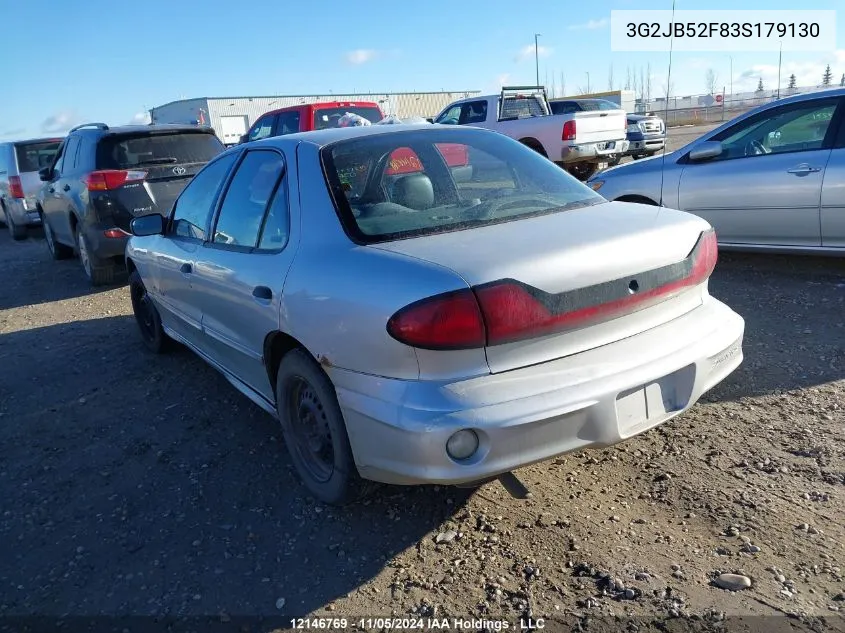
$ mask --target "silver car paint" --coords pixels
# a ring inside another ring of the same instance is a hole
[[[513,221],[496,230],[469,230],[372,246],[357,246],[344,232],[325,186],[317,152],[324,143],[353,134],[389,133],[390,125],[385,132],[362,128],[291,135],[239,146],[230,153],[258,147],[274,147],[286,154],[292,226],[299,225],[298,239],[292,234],[283,257],[246,255],[236,259],[218,249],[200,246],[189,249],[164,236],[133,237],[126,249],[161,312],[167,333],[186,343],[261,407],[275,415],[273,392],[258,343],[277,329],[293,337],[322,365],[336,389],[359,471],[366,477],[393,483],[470,481],[580,447],[613,443],[677,415],[741,363],[742,318],[707,294],[705,283],[651,309],[605,324],[601,346],[580,354],[570,353],[554,336],[511,347],[501,362],[522,368],[493,375],[487,357],[492,348],[443,352],[415,350],[390,337],[385,326],[393,312],[421,298],[455,289],[508,271],[496,261],[507,251],[522,274],[555,289],[584,285],[627,269],[618,254],[631,251],[647,267],[686,257],[706,222],[688,214],[645,206],[631,206],[632,217],[619,202],[559,214],[558,234],[543,234],[542,244],[563,251],[571,247],[593,263],[562,256],[563,276],[543,279],[545,262],[519,262],[528,257],[540,223]],[[684,405],[633,429],[617,423],[615,393],[661,376],[672,382],[666,388],[681,392]],[[458,464],[447,458],[443,445],[450,434],[468,425],[479,430],[484,445],[476,460]],[[178,272],[184,261],[209,261],[196,268],[217,281],[193,283]],[[259,281],[272,286],[274,301],[259,306],[246,290]],[[622,237],[639,226],[644,229],[636,240]],[[717,366],[711,360],[727,352],[730,358]],[[546,363],[551,348],[559,359]],[[597,239],[609,235],[610,249]],[[295,183],[309,183],[295,194]]]
[[[845,160],[845,148],[765,155],[744,159],[685,165],[677,162],[695,147],[713,138],[726,128],[755,115],[787,104],[845,96],[845,89],[833,89],[786,98],[757,108],[718,127],[676,151],[605,170],[589,180],[604,182],[598,192],[609,200],[643,199],[693,213],[707,220],[716,230],[721,248],[728,250],[756,250],[776,252],[818,251],[834,254],[845,245],[845,220],[843,216],[842,173]],[[789,173],[805,165],[815,170],[804,173]]]

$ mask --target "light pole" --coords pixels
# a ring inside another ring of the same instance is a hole
[[[780,45],[779,57],[778,74],[777,97],[778,100],[780,97],[781,75],[782,55],[782,39]]]
[[[535,85],[539,86],[539,55],[538,38],[542,35],[536,32],[534,36],[535,40],[535,57],[536,79],[536,83]]]
[[[730,92],[731,96],[733,95],[732,84],[733,73],[732,72],[732,56],[729,56],[730,64]]]
[[[587,79],[587,94],[590,94],[590,74],[589,72],[585,72]]]

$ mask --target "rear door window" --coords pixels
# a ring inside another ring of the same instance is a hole
[[[231,180],[222,202],[213,234],[213,243],[252,249],[258,245],[265,213],[276,189],[284,168],[283,156],[277,152],[268,150],[254,150],[247,153]]]
[[[96,161],[98,169],[116,169],[123,170],[146,166],[206,163],[219,154],[225,149],[222,143],[214,134],[189,132],[185,133],[117,135],[104,137],[98,144]]]
[[[15,146],[15,150],[19,173],[36,172],[45,167],[50,166],[61,144],[60,140],[46,142],[19,144]]]

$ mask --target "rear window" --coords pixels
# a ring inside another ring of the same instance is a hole
[[[579,101],[583,110],[587,111],[608,110],[617,110],[621,107],[612,102],[601,99],[596,99],[594,100],[585,100]]]
[[[544,116],[546,112],[540,99],[536,97],[531,96],[529,97],[507,97],[502,108],[501,119],[530,118]]]
[[[601,196],[534,151],[504,135],[455,128],[450,130],[426,130],[400,131],[339,141],[322,149],[321,154],[328,184],[344,227],[353,239],[362,242],[377,242],[465,229],[597,204],[605,201]]]
[[[19,173],[32,172],[36,172],[43,168],[51,165],[61,143],[60,139],[55,141],[21,144],[15,146],[18,167]]]
[[[225,147],[215,135],[207,133],[190,133],[148,134],[106,136],[97,144],[97,169],[129,169],[140,166],[175,164],[206,163],[223,151]]]
[[[370,121],[370,123],[376,123],[383,118],[380,110],[375,107],[338,107],[336,108],[323,108],[315,110],[314,115],[314,122],[313,126],[315,130],[334,128],[338,127],[338,123],[341,117],[348,113],[356,114]]]

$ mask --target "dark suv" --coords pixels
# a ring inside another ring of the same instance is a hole
[[[167,216],[173,202],[192,177],[209,161],[225,149],[211,128],[186,125],[154,125],[111,127],[101,123],[92,123],[76,127],[69,132],[52,164],[39,172],[43,185],[36,199],[47,244],[53,259],[63,259],[77,254],[92,285],[110,284],[123,265],[125,246],[129,236],[129,223],[135,216],[157,212]]]

